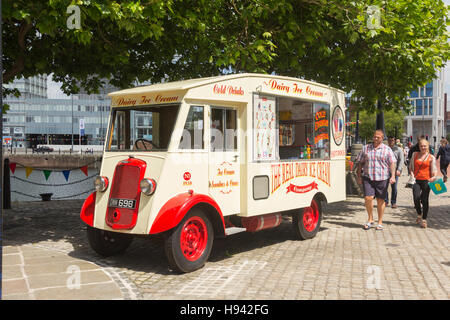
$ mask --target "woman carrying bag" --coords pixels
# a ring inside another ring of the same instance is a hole
[[[428,227],[426,221],[429,209],[429,200],[430,188],[427,182],[432,182],[436,179],[437,175],[436,159],[429,151],[429,145],[428,141],[424,139],[419,139],[419,152],[414,152],[411,158],[410,165],[411,173],[416,180],[413,186],[413,195],[415,207],[418,215],[416,222],[424,228]]]

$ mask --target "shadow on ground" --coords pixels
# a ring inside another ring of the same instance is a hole
[[[364,200],[360,197],[347,197],[347,200],[342,202],[329,204],[327,214],[324,218],[324,224],[328,223],[333,225],[337,225],[342,227],[359,229],[363,228],[362,224],[351,221],[359,211],[363,211],[365,214]],[[393,209],[390,206],[386,207],[383,219],[383,224],[401,226],[407,227],[412,226],[417,226],[416,222],[417,214],[413,203],[406,205],[399,205],[398,208]],[[440,230],[450,229],[450,221],[449,217],[450,213],[450,206],[437,203],[438,199],[433,199],[430,202],[430,207],[428,217],[428,226],[433,229]],[[374,217],[376,222],[377,216],[377,208],[376,201],[374,201]]]
[[[13,204],[13,209],[4,210],[3,219],[3,246],[15,245],[40,244],[56,250],[63,242],[62,250],[66,250],[70,256],[96,263],[100,265],[126,269],[134,271],[159,273],[165,275],[174,273],[168,269],[162,237],[136,237],[130,247],[125,253],[112,257],[104,258],[93,252],[87,241],[86,227],[79,218],[79,214],[83,201],[79,200],[39,202]],[[210,261],[217,262],[231,258],[235,255],[248,252],[288,241],[297,241],[293,230],[290,217],[285,217],[279,227],[254,233],[239,233],[223,239],[216,239],[213,248]],[[352,222],[359,210],[364,210],[362,199],[354,197],[342,202],[328,205],[322,227],[319,231],[317,237],[331,225],[338,225],[345,228],[361,228],[361,224]],[[415,212],[413,207],[402,207],[395,210],[391,209],[386,212],[385,219],[386,224],[392,224],[404,226],[411,226],[415,218]],[[449,206],[431,206],[433,211],[441,216],[430,220],[429,227],[437,229],[448,229],[450,225],[448,218]]]

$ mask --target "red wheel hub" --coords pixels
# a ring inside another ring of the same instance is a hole
[[[187,220],[183,226],[180,237],[180,244],[181,250],[186,259],[193,261],[197,260],[203,253],[206,247],[208,239],[207,228],[205,222],[199,217],[194,216]]]
[[[319,209],[317,203],[313,200],[310,207],[307,207],[303,209],[303,224],[305,228],[308,232],[310,232],[314,231],[317,226],[319,218]]]

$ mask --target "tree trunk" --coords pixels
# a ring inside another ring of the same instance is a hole
[[[384,134],[384,138],[386,138],[385,125],[384,121],[384,117],[383,108],[380,100],[378,100],[377,104],[377,108],[376,125],[376,130],[382,130]]]

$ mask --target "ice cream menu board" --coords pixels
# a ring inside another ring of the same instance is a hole
[[[276,141],[277,137],[276,118],[276,101],[274,97],[263,96],[259,95],[254,95],[253,112],[253,121],[254,125],[253,138],[253,146],[254,144],[253,153],[254,153],[253,157],[255,161],[276,160]]]

